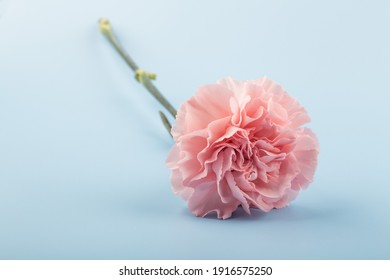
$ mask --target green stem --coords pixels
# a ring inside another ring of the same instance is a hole
[[[161,111],[159,111],[159,113],[162,123],[163,121],[164,126],[168,132],[171,136],[172,137],[173,137],[171,131],[172,127],[170,123],[165,114]]]
[[[161,103],[171,114],[175,119],[177,112],[176,110],[154,85],[151,79],[155,79],[156,76],[153,74],[145,71],[138,67],[138,66],[125,50],[124,50],[116,36],[108,19],[103,18],[99,20],[99,28],[102,33],[125,61],[135,74],[135,78]]]

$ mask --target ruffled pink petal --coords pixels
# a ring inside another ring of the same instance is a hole
[[[221,118],[231,115],[231,112],[229,102],[231,96],[233,96],[233,93],[223,86],[217,85],[209,85],[199,88],[194,96],[180,107],[176,117],[176,123],[171,130],[175,140],[181,135],[184,135],[190,132],[206,128],[210,123]]]
[[[188,206],[192,213],[193,213],[197,216],[203,217],[212,212],[216,212],[218,218],[226,219],[230,217],[237,208],[240,202],[236,201],[229,203],[223,203],[219,194],[217,190],[217,185],[210,183],[207,184],[202,184],[194,188],[194,192],[188,200]]]

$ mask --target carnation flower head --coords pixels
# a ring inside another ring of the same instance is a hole
[[[199,88],[195,95],[183,104],[178,111],[172,133],[175,143],[167,158],[167,164],[171,171],[171,180],[174,192],[188,201],[189,210],[197,216],[203,216],[216,211],[218,218],[227,219],[240,205],[249,214],[251,208],[258,208],[267,212],[274,208],[284,207],[297,196],[300,190],[305,188],[312,182],[317,163],[317,158],[319,151],[319,143],[314,133],[309,129],[301,126],[310,121],[307,111],[277,84],[268,78],[246,81],[240,81],[227,78],[216,83]]]

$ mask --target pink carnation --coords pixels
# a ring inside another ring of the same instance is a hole
[[[251,206],[266,211],[285,206],[296,197],[300,190],[305,188],[312,182],[317,163],[319,144],[315,134],[309,129],[300,126],[310,121],[307,111],[294,99],[287,94],[278,84],[267,78],[250,81],[239,81],[228,78],[214,84],[201,87],[192,98],[183,104],[178,111],[176,123],[172,129],[172,134],[176,143],[171,150],[167,159],[167,164],[172,171],[171,178],[174,192],[188,201],[189,209],[197,216],[204,216],[211,212],[217,212],[218,218],[227,219],[240,205],[249,214]]]

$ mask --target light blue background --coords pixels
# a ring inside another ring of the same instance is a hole
[[[8,5],[2,0],[0,24],[0,259],[390,259],[390,168],[389,129],[390,111],[390,1],[178,1],[9,0]],[[192,95],[198,87],[227,76],[239,79],[253,79],[266,75],[279,83],[307,108],[312,118],[311,126],[322,142],[316,181],[287,208],[266,213],[254,211],[251,217],[239,210],[231,219],[223,221],[212,218],[196,218],[188,212],[185,202],[172,193],[165,161],[172,142],[160,122],[157,112],[161,107],[132,77],[131,72],[97,30],[97,19],[102,16],[109,16],[122,42],[141,67],[159,74],[156,84],[177,107]]]

